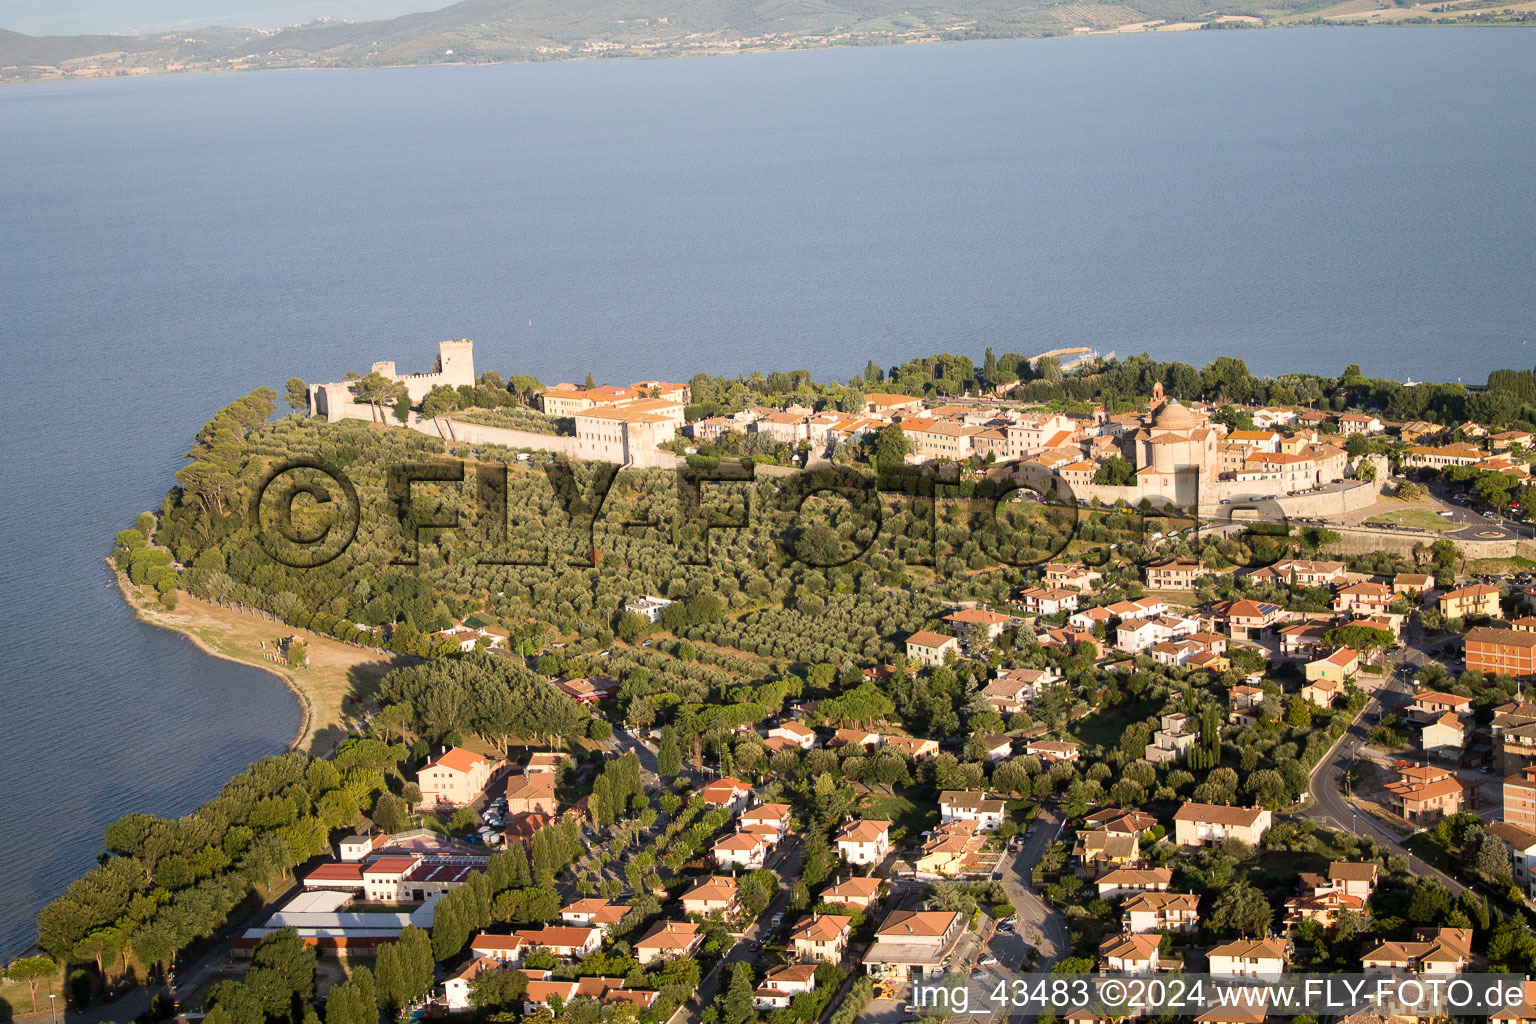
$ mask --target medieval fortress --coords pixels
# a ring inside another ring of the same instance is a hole
[[[402,375],[396,373],[394,360],[374,362],[369,370],[406,387],[412,404],[417,404],[435,387],[442,385],[454,388],[465,385],[472,386],[476,383],[473,361],[473,342],[467,338],[439,342],[439,372]],[[344,381],[322,384],[311,384],[308,389],[310,416],[323,416],[330,422],[351,418],[376,419],[374,411],[369,405],[354,401],[353,382]]]
[[[999,396],[984,402],[942,405],[911,395],[868,392],[859,411],[756,407],[686,423],[689,384],[647,379],[627,386],[556,384],[543,390],[538,403],[544,414],[569,423],[569,433],[539,433],[410,412],[403,426],[451,443],[492,444],[632,467],[671,467],[677,457],[660,446],[683,436],[704,443],[727,432],[762,433],[803,451],[806,465],[824,461],[838,442],[854,443],[891,425],[900,426],[909,445],[908,463],[981,461],[975,473],[1013,477],[1045,493],[1062,481],[1076,500],[1211,506],[1251,497],[1292,502],[1288,514],[1334,514],[1374,502],[1378,486],[1352,486],[1346,451],[1300,418],[1311,410],[1252,409],[1256,429],[1233,430],[1215,421],[1214,409],[1167,398],[1158,382],[1144,409],[1113,416],[1102,408],[1075,415],[1009,404]],[[427,374],[399,375],[392,360],[373,363],[371,371],[403,386],[415,406],[435,387],[475,386],[472,340],[440,341],[437,370]],[[308,390],[310,414],[333,422],[347,419],[378,420],[380,411],[357,398],[357,380],[311,385]],[[1382,428],[1374,417],[1347,414],[1338,418],[1339,433],[1374,433]],[[1095,482],[1107,460],[1118,457],[1128,464],[1130,480],[1117,484]]]

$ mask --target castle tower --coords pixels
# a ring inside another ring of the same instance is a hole
[[[473,364],[473,343],[471,339],[444,340],[439,343],[441,383],[452,387],[473,386],[476,380]]]

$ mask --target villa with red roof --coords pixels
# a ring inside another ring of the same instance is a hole
[[[488,758],[460,747],[452,747],[426,760],[417,774],[417,783],[422,793],[423,805],[428,808],[441,806],[456,807],[472,804],[484,791],[492,775],[493,765]]]

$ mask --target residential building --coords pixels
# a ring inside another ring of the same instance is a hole
[[[1000,672],[997,678],[988,683],[982,690],[982,694],[994,710],[1005,716],[1025,711],[1030,704],[1042,694],[1046,686],[1053,684],[1059,677],[1053,670],[1017,669],[1007,669]]]
[[[680,900],[684,913],[706,916],[718,911],[728,918],[736,916],[740,910],[738,883],[734,877],[723,875],[709,875],[698,878],[681,896]]]
[[[1371,897],[1379,880],[1379,866],[1373,863],[1334,861],[1329,864],[1327,877],[1328,883],[1333,889],[1366,901]]]
[[[1449,712],[1460,717],[1471,718],[1474,712],[1473,699],[1466,696],[1438,691],[1426,690],[1417,693],[1408,709],[1411,714],[1423,720],[1435,720]]]
[[[705,803],[712,807],[722,807],[730,810],[733,815],[746,808],[751,792],[750,786],[741,780],[731,777],[723,777],[707,785],[700,794]]]
[[[1498,587],[1485,584],[1475,584],[1454,589],[1441,595],[1438,600],[1439,610],[1446,619],[1455,618],[1464,619],[1473,616],[1484,616],[1495,618],[1499,616],[1501,591]]]
[[[884,820],[866,819],[846,823],[835,835],[834,840],[840,857],[847,863],[860,866],[880,864],[890,852],[889,828],[892,822]]]
[[[566,925],[596,928],[606,936],[609,931],[621,922],[630,909],[627,905],[615,903],[605,899],[588,897],[579,899],[564,907],[561,912],[561,922]]]
[[[1320,675],[1315,680],[1307,683],[1302,687],[1299,694],[1302,699],[1309,702],[1322,709],[1332,709],[1334,698],[1339,694],[1341,687],[1340,683],[1328,675]]]
[[[1128,898],[1121,908],[1127,930],[1132,933],[1166,932],[1191,933],[1198,929],[1198,895],[1187,893],[1159,892],[1142,892]]]
[[[563,1005],[579,998],[593,999],[606,1006],[624,1003],[632,1005],[638,1010],[648,1009],[660,995],[657,991],[625,989],[625,979],[586,976],[573,980],[553,980],[547,971],[535,972],[524,969],[523,974],[530,976],[521,1002],[526,1015],[536,1009],[553,1007],[557,996]]]
[[[689,922],[663,921],[655,924],[642,938],[635,942],[633,949],[635,957],[641,965],[648,965],[661,959],[692,956],[702,944],[703,936],[697,924]]]
[[[986,732],[973,735],[973,741],[979,741],[985,752],[984,760],[988,762],[998,762],[1006,759],[1012,755],[1013,749],[1013,741],[1006,735],[998,733]]]
[[[1077,831],[1071,857],[1082,867],[1085,877],[1091,878],[1118,868],[1134,865],[1141,859],[1139,836],[1102,829],[1085,829]]]
[[[1461,972],[1470,956],[1473,931],[1469,928],[1417,928],[1411,941],[1380,941],[1362,954],[1362,970],[1368,973],[1383,971],[1434,974],[1452,974]]]
[[[1325,934],[1331,935],[1336,928],[1342,914],[1347,911],[1358,914],[1368,914],[1366,900],[1332,888],[1319,891],[1307,892],[1286,901],[1284,921],[1288,930],[1292,930],[1304,923],[1313,923],[1322,928]]]
[[[922,411],[922,398],[908,395],[874,392],[866,392],[865,397],[865,413],[892,416],[901,413],[914,413]]]
[[[1283,939],[1270,937],[1261,939],[1240,939],[1214,947],[1207,952],[1208,974],[1220,977],[1265,977],[1281,975],[1284,971],[1286,963],[1286,945]]]
[[[1406,820],[1418,824],[1429,824],[1444,816],[1460,812],[1463,805],[1464,793],[1462,785],[1451,772],[1425,765],[1401,769],[1398,779],[1386,785],[1393,810]]]
[[[1347,647],[1340,647],[1325,656],[1308,662],[1305,667],[1305,679],[1310,683],[1326,680],[1340,686],[1350,681],[1359,673],[1359,657],[1357,652]]]
[[[1181,759],[1198,740],[1198,735],[1190,730],[1187,716],[1182,713],[1172,713],[1161,717],[1160,728],[1153,733],[1152,740],[1145,748],[1145,759],[1154,764],[1161,764]]]
[[[1424,725],[1421,735],[1421,746],[1426,756],[1435,759],[1455,763],[1460,759],[1465,743],[1465,724],[1457,715],[1448,712],[1437,719],[1432,720]]]
[[[819,901],[831,904],[866,909],[873,905],[880,896],[884,883],[881,878],[862,876],[852,876],[830,886],[821,893]]]
[[[1102,572],[1080,564],[1060,563],[1050,563],[1045,567],[1044,582],[1046,586],[1055,589],[1073,589],[1084,595],[1094,592],[1095,584],[1103,580]]]
[[[1099,968],[1104,971],[1132,973],[1149,973],[1158,970],[1160,937],[1156,935],[1131,933],[1107,936],[1101,941],[1098,952]]]
[[[683,406],[663,401],[639,400],[623,405],[599,406],[574,414],[577,458],[643,467],[670,465],[670,454],[659,450],[659,446],[673,440],[682,421]]]
[[[470,993],[474,982],[481,974],[502,969],[503,964],[495,959],[488,957],[476,957],[456,972],[445,978],[444,985],[444,1000],[448,1010],[462,1012],[471,1009]]]
[[[594,952],[601,947],[602,930],[591,927],[582,927],[546,925],[540,929],[520,929],[514,934],[523,939],[531,949],[545,949],[562,958],[577,958]]]
[[[653,624],[657,623],[662,612],[673,604],[672,600],[652,595],[646,595],[638,599],[626,603],[624,607],[625,611],[637,614]]]
[[[768,969],[761,984],[754,992],[754,1009],[761,1010],[788,1009],[795,996],[816,989],[816,964],[785,964]]]
[[[860,747],[867,753],[874,753],[882,747],[883,739],[881,734],[860,728],[843,728],[835,731],[829,742],[828,746],[834,749],[850,746]]]
[[[1338,418],[1339,433],[1346,437],[1356,434],[1373,434],[1382,432],[1385,428],[1383,423],[1379,418],[1369,414],[1349,413],[1342,413]]]
[[[1396,596],[1392,588],[1386,585],[1372,582],[1360,582],[1340,588],[1335,594],[1332,606],[1334,611],[1342,613],[1347,612],[1357,615],[1373,615],[1386,613]]]
[[[903,736],[884,736],[882,744],[883,749],[893,749],[903,753],[916,762],[939,757],[940,749],[938,742],[932,739]]]
[[[1154,589],[1193,589],[1198,579],[1207,573],[1206,565],[1202,560],[1174,556],[1166,558],[1148,565],[1145,570],[1146,587]]]
[[[1428,574],[1406,573],[1399,573],[1394,576],[1392,587],[1394,595],[1406,596],[1411,600],[1415,601],[1433,591],[1434,587],[1434,577]]]
[[[986,845],[986,836],[980,832],[975,821],[955,820],[940,825],[925,839],[914,864],[918,877],[927,876],[958,877],[982,873],[983,869],[978,855]]]
[[[1408,448],[1401,458],[1401,464],[1406,467],[1443,469],[1452,466],[1465,466],[1472,465],[1482,460],[1486,453],[1476,446],[1459,442],[1440,446],[1415,446]]]
[[[1236,722],[1247,720],[1257,721],[1259,713],[1263,708],[1264,692],[1260,687],[1244,684],[1239,684],[1229,689],[1229,720]]]
[[[961,641],[967,644],[980,640],[985,641],[995,640],[1006,629],[1017,621],[1015,617],[981,608],[965,608],[944,617]]]
[[[1079,758],[1081,751],[1080,745],[1072,742],[1041,739],[1026,741],[1023,752],[1026,756],[1034,756],[1040,758],[1042,763],[1049,764],[1061,761],[1071,762]]]
[[[1287,624],[1278,628],[1275,633],[1279,641],[1280,653],[1285,657],[1310,659],[1329,647],[1324,637],[1334,628],[1332,622],[1318,621],[1301,621]]]
[[[913,634],[906,640],[906,653],[909,660],[926,667],[935,667],[944,663],[946,655],[952,653],[957,657],[959,653],[958,642],[955,637],[924,630]]]
[[[1465,657],[1467,669],[1492,674],[1505,674],[1518,678],[1529,678],[1536,674],[1536,633],[1527,629],[1478,626],[1468,630],[1465,636]]]
[[[1035,587],[1020,591],[1016,599],[1026,611],[1047,618],[1074,611],[1078,608],[1080,595],[1078,591],[1062,588]]]
[[[542,751],[531,753],[523,768],[523,775],[537,775],[544,774],[557,775],[561,766],[572,761],[571,755],[563,751]]]
[[[1347,577],[1344,563],[1337,561],[1322,561],[1291,559],[1283,559],[1268,566],[1254,570],[1249,576],[1256,582],[1275,582],[1303,587],[1337,586],[1342,585]]]
[[[1502,786],[1502,799],[1503,819],[1512,825],[1536,833],[1536,765],[1527,765],[1505,779]]]
[[[1191,802],[1184,803],[1174,815],[1175,841],[1182,846],[1216,845],[1228,839],[1237,839],[1255,848],[1271,826],[1271,812],[1261,807],[1235,807]]]
[[[957,820],[975,821],[982,832],[995,832],[1000,826],[1006,811],[1006,802],[1001,799],[988,798],[984,791],[943,791],[940,795],[941,822],[946,823]]]
[[[804,750],[811,749],[816,745],[817,737],[815,731],[797,722],[789,721],[778,724],[767,732],[768,740],[779,739],[791,746]]]
[[[876,932],[874,940],[864,958],[865,969],[872,975],[883,977],[927,976],[942,973],[944,963],[964,930],[965,920],[959,912],[898,910],[890,913]]]
[[[745,831],[740,831],[717,841],[711,849],[711,855],[717,865],[723,870],[754,870],[764,867],[771,844],[762,836]]]
[[[1122,867],[1111,871],[1099,877],[1095,882],[1100,898],[1109,898],[1146,892],[1166,892],[1171,884],[1172,870],[1167,868],[1144,868]]]
[[[1536,831],[1505,821],[1495,821],[1487,826],[1486,831],[1503,842],[1510,853],[1512,877],[1514,882],[1528,898],[1536,898]]]
[[[428,759],[418,771],[417,782],[422,794],[423,805],[430,808],[439,806],[456,807],[469,805],[480,797],[489,781],[493,770],[493,765],[490,759],[460,747],[451,747]]]
[[[508,779],[506,797],[508,815],[537,813],[547,815],[555,815],[559,809],[556,797],[554,775],[542,774],[514,776]]]
[[[798,922],[790,934],[790,950],[797,957],[809,961],[826,960],[835,964],[840,962],[851,935],[851,917],[833,914],[811,914]]]
[[[1258,639],[1289,619],[1290,613],[1276,604],[1246,599],[1220,603],[1214,607],[1217,617],[1226,622],[1229,635],[1234,639]]]
[[[562,680],[556,685],[559,690],[584,705],[591,706],[617,693],[619,686],[618,681],[602,676],[592,676]]]
[[[791,809],[788,804],[778,803],[763,803],[750,808],[739,815],[738,824],[741,829],[771,836],[770,841],[776,845],[782,837],[789,833],[791,822]]]

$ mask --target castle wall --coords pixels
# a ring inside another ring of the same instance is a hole
[[[409,426],[419,432],[440,438],[450,443],[494,444],[512,448],[526,448],[577,457],[576,438],[564,435],[552,435],[465,422],[442,417],[424,418],[413,415]]]
[[[471,339],[444,340],[438,344],[440,371],[435,373],[402,375],[395,373],[395,361],[375,361],[369,370],[405,386],[412,404],[417,404],[435,387],[442,385],[451,387],[472,386],[476,383],[473,362],[473,343]],[[348,381],[309,385],[309,415],[323,416],[330,422],[351,418],[373,419],[374,415],[366,404],[360,405],[354,401]],[[357,409],[366,410],[361,416]]]

